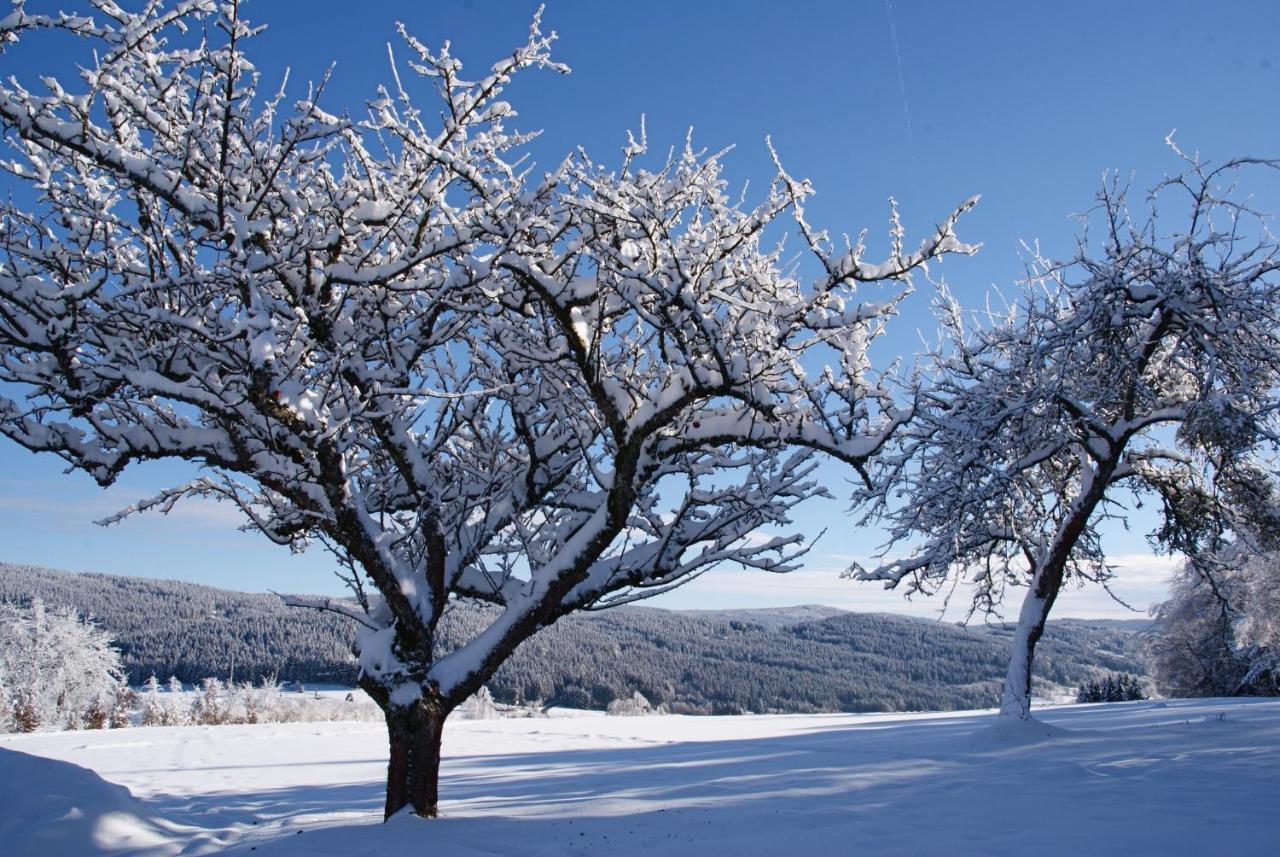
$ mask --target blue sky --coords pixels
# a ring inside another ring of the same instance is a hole
[[[738,146],[727,160],[729,177],[763,191],[771,174],[764,138],[770,134],[790,173],[811,179],[818,192],[808,208],[811,222],[836,234],[869,228],[873,248],[882,244],[889,195],[897,197],[909,232],[917,237],[968,195],[982,193],[982,204],[961,222],[960,238],[985,245],[977,258],[951,260],[940,270],[964,302],[978,305],[993,285],[1011,290],[1022,270],[1018,242],[1038,240],[1052,253],[1067,253],[1075,230],[1069,214],[1088,208],[1104,170],[1117,171],[1142,189],[1179,166],[1162,141],[1175,128],[1180,146],[1218,160],[1235,155],[1280,156],[1280,4],[1269,2],[1186,2],[959,3],[895,2],[653,2],[629,4],[552,0],[543,25],[560,33],[556,57],[574,68],[571,75],[529,72],[508,91],[522,129],[544,129],[533,156],[548,167],[578,144],[599,160],[612,160],[643,113],[655,152],[682,141],[689,126],[703,147]],[[63,475],[61,463],[0,440],[0,560],[85,570],[180,578],[249,590],[337,591],[327,557],[318,552],[297,558],[257,537],[238,533],[232,510],[199,504],[103,530],[91,521],[189,475],[182,466],[154,465],[128,472],[106,493],[79,474]],[[244,15],[270,27],[248,50],[268,82],[288,65],[295,93],[336,61],[328,109],[358,111],[388,77],[386,48],[398,19],[429,45],[447,38],[474,75],[521,42],[534,2],[266,2],[247,2]],[[756,606],[816,602],[851,608],[935,613],[941,603],[901,597],[837,578],[850,559],[871,554],[879,539],[848,524],[841,499],[806,509],[799,524],[808,533],[827,528],[804,573],[783,577],[721,569],[666,599],[672,607]],[[1123,568],[1116,591],[1140,608],[1159,598],[1168,560],[1149,557],[1141,516],[1128,534],[1118,529],[1108,546]],[[929,325],[925,283],[884,343],[884,354],[912,355]],[[70,57],[57,51],[0,54],[0,72],[31,80],[34,74],[65,71]],[[1057,615],[1122,615],[1101,592],[1065,593]],[[1261,208],[1279,211],[1277,184],[1273,179],[1257,185]],[[833,465],[824,473],[838,498],[848,474]]]

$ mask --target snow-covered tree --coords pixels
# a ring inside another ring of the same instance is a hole
[[[1169,599],[1159,605],[1155,612],[1155,630],[1149,645],[1152,673],[1161,692],[1166,696],[1181,697],[1230,696],[1236,691],[1249,668],[1237,650],[1235,627],[1238,615],[1232,603],[1239,603],[1239,593],[1233,591],[1239,581],[1233,574],[1207,576],[1190,563],[1185,563],[1171,581]]]
[[[222,681],[215,677],[207,677],[202,681],[193,701],[192,707],[193,717],[196,723],[207,725],[219,725],[228,721],[228,709],[230,701],[227,697],[227,691],[224,687]]]
[[[654,714],[664,714],[668,713],[666,705],[661,703],[656,709],[642,693],[637,690],[629,697],[618,698],[609,703],[607,707],[607,714],[615,716],[642,716]]]
[[[478,691],[460,705],[458,709],[465,719],[483,720],[494,719],[498,718],[498,711],[491,693],[486,686],[482,686]]]
[[[358,120],[323,109],[319,85],[289,109],[282,91],[263,98],[245,48],[253,34],[233,2],[190,0],[133,14],[100,0],[92,16],[37,17],[19,8],[0,24],[6,42],[52,27],[94,42],[97,59],[74,81],[42,78],[39,95],[11,78],[0,86],[9,175],[28,186],[5,206],[0,287],[0,431],[28,449],[55,453],[106,486],[133,462],[174,457],[201,464],[209,474],[129,509],[166,511],[184,496],[214,497],[237,504],[251,528],[296,551],[317,540],[337,556],[356,600],[298,602],[354,619],[363,686],[385,711],[391,741],[386,810],[436,814],[440,737],[447,713],[477,691],[520,642],[572,610],[604,608],[668,590],[723,562],[785,572],[804,548],[798,535],[748,540],[760,525],[786,525],[791,507],[822,490],[811,477],[817,452],[863,468],[904,418],[867,375],[867,347],[903,293],[909,272],[946,253],[973,251],[953,234],[960,208],[911,251],[894,212],[889,259],[868,263],[861,240],[837,250],[802,217],[809,186],[782,171],[757,206],[729,197],[720,157],[685,147],[648,170],[645,138],[630,139],[620,168],[607,169],[580,152],[543,175],[521,164],[527,136],[506,128],[514,110],[499,97],[513,75],[528,67],[561,70],[535,17],[527,42],[473,81],[447,49],[432,50],[405,33],[411,72],[437,92],[439,107],[418,108],[398,72]],[[441,652],[436,628],[455,597],[496,604],[493,621],[462,647]],[[791,215],[821,275],[805,284],[763,233],[782,215]],[[895,284],[863,302],[857,286],[880,280]]]
[[[1223,696],[1239,694],[1280,694],[1280,493],[1276,489],[1275,476],[1259,471],[1249,485],[1227,542],[1184,563],[1171,582],[1171,597],[1155,609],[1155,630],[1149,645],[1156,682],[1168,696]]]
[[[120,720],[115,711],[124,700],[125,685],[118,651],[111,646],[109,635],[70,608],[49,608],[37,599],[28,608],[0,602],[0,731],[30,731],[104,727]]]
[[[168,707],[160,696],[160,683],[156,676],[152,674],[144,685],[146,689],[141,696],[142,707],[140,720],[140,724],[144,726],[156,726],[169,725],[171,719],[168,712]]]
[[[1246,560],[1243,570],[1246,581],[1245,605],[1236,632],[1242,655],[1249,668],[1236,691],[1280,695],[1280,552],[1269,552]]]
[[[1028,718],[1034,649],[1062,585],[1069,580],[1105,583],[1112,574],[1103,553],[1098,524],[1107,517],[1124,513],[1117,500],[1154,495],[1164,512],[1154,541],[1170,552],[1199,556],[1219,545],[1258,476],[1253,458],[1276,440],[1276,381],[1280,360],[1280,254],[1264,219],[1250,210],[1233,187],[1240,171],[1261,162],[1236,160],[1214,167],[1184,157],[1186,172],[1163,182],[1153,193],[1149,217],[1131,218],[1123,186],[1105,184],[1073,260],[1063,265],[1036,257],[1025,293],[1002,317],[972,326],[952,299],[940,300],[950,346],[935,354],[915,390],[916,417],[875,467],[876,489],[866,497],[871,516],[888,524],[892,546],[911,544],[911,554],[851,574],[914,593],[933,592],[960,579],[973,587],[973,611],[993,613],[1011,587],[1025,587],[1000,712]]]

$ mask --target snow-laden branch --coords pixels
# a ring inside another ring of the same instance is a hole
[[[370,621],[366,611],[358,609],[331,598],[309,597],[272,593],[277,595],[285,605],[324,612],[329,612],[354,621],[370,630],[377,630],[378,626]]]

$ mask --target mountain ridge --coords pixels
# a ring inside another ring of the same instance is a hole
[[[496,699],[505,702],[535,702],[599,709],[638,690],[653,702],[687,713],[943,710],[991,706],[1003,676],[1009,626],[996,624],[965,628],[931,619],[886,613],[859,613],[821,605],[717,610],[674,610],[646,605],[636,605],[564,618],[523,645],[489,684]],[[56,570],[0,562],[0,600],[24,602],[36,597],[90,614],[116,639],[132,682],[139,683],[152,674],[195,682],[207,675],[244,680],[272,674],[289,681],[353,683],[352,623],[335,615],[286,607],[277,595],[243,592],[172,580]],[[1059,695],[1081,682],[1111,670],[1143,674],[1141,621],[1064,619],[1051,622],[1037,662],[1041,694]],[[442,623],[443,648],[453,648],[479,631],[492,607],[459,602]]]

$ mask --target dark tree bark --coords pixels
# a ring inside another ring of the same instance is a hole
[[[442,735],[447,713],[440,707],[421,700],[407,707],[389,706],[384,708],[389,740],[389,757],[384,818],[389,818],[406,807],[412,807],[413,812],[421,817],[434,818],[438,813],[438,793]]]

